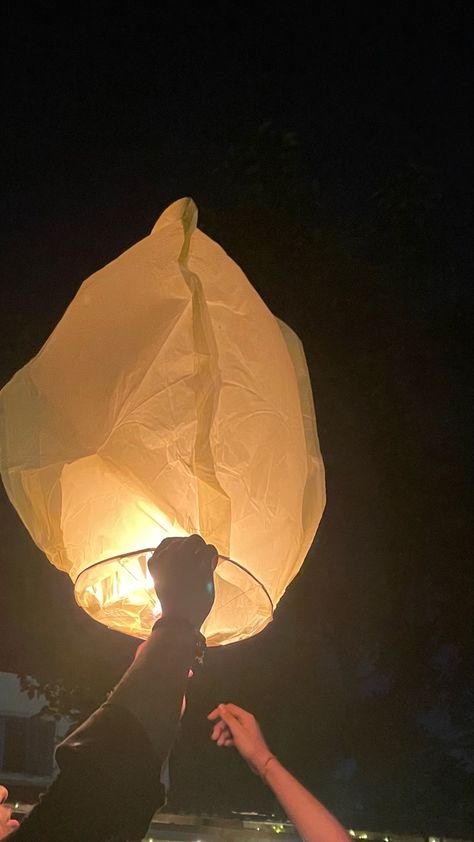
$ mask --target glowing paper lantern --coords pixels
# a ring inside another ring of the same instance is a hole
[[[288,327],[275,319],[238,266],[210,238],[196,228],[197,209],[189,198],[174,203],[162,214],[151,234],[83,283],[67,311],[37,356],[16,374],[0,393],[1,470],[8,495],[36,543],[59,569],[67,572],[74,583],[76,600],[92,617],[112,628],[146,638],[161,610],[145,565],[152,550],[165,536],[199,534],[219,549],[215,605],[202,630],[211,646],[238,641],[261,631],[272,618],[273,609],[300,568],[313,539],[325,505],[324,472],[317,437],[311,389],[301,342]]]

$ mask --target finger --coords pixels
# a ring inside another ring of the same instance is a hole
[[[226,710],[220,710],[220,716],[227,726],[232,736],[235,737],[243,731],[243,726],[235,716]]]
[[[221,710],[228,710],[232,713],[231,707],[237,711],[241,711],[246,714],[246,712],[234,705],[224,703],[220,703],[209,713],[207,717],[209,720],[213,720],[221,718]]]
[[[234,746],[234,740],[230,732],[226,730],[221,736],[217,735],[211,734],[211,737],[218,746],[223,746],[227,747],[230,746]]]
[[[163,539],[155,550],[148,562],[148,567],[153,576],[153,571],[158,565],[162,564],[169,559],[171,550],[175,553],[180,549],[183,542],[187,540],[186,538],[168,537]]]
[[[219,706],[218,706],[210,712],[207,716],[208,720],[214,720],[219,718],[220,717],[219,710]]]
[[[227,729],[224,731],[220,731],[212,732],[211,736],[211,740],[218,745],[220,745],[227,740],[235,741],[231,733]]]
[[[231,732],[228,725],[224,722],[222,722],[222,728],[221,730],[226,732],[227,736],[230,737],[232,736]]]
[[[148,562],[148,569],[151,575],[155,582],[160,572],[162,572],[168,566],[168,562],[165,551],[159,552],[159,547],[151,557]]]
[[[208,592],[214,591],[213,573],[211,568],[211,564],[209,560],[201,558],[196,560],[197,562],[198,576],[198,580],[201,584],[202,579],[204,578],[208,580],[206,584]]]
[[[0,804],[2,804],[7,800],[8,796],[8,790],[5,786],[1,785],[0,786]]]
[[[208,716],[209,719],[217,719],[221,718],[221,712],[226,710],[227,705],[223,703],[219,703]]]
[[[177,540],[175,539],[170,536],[165,538],[160,542],[160,543],[156,549],[155,552],[159,551],[163,551],[167,546],[169,546],[170,542]]]
[[[163,555],[164,552],[168,552],[172,549],[175,550],[179,549],[182,545],[187,539],[183,537],[165,537],[160,543],[155,550],[153,556]]]
[[[217,723],[213,728],[211,732],[211,739],[213,740],[217,740],[223,730],[220,727],[220,723]]]
[[[206,546],[204,540],[199,534],[194,534],[185,539],[185,547],[186,551],[191,553],[196,554]]]
[[[215,740],[224,732],[230,735],[229,730],[226,725],[221,719],[214,726],[211,733],[211,738]]]
[[[210,563],[212,572],[214,572],[217,566],[219,554],[215,546],[210,544],[208,544],[206,552],[207,556]]]
[[[216,548],[210,545],[205,547],[198,553],[199,565],[202,572],[209,572],[213,573],[217,565],[218,558],[218,554]]]
[[[233,743],[233,738],[231,733],[226,728],[220,735],[217,740],[217,745],[220,746],[225,745],[230,739]]]
[[[10,819],[8,820],[7,821],[7,825],[10,830],[15,830],[19,828],[20,824],[18,820],[14,819]]]
[[[222,706],[229,713],[242,724],[248,723],[249,721],[254,719],[252,714],[236,705],[231,703],[228,703]],[[221,707],[219,705],[219,713]]]

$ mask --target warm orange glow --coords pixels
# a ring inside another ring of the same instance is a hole
[[[272,611],[301,566],[316,531],[324,506],[324,471],[317,438],[311,389],[301,342],[287,326],[275,319],[240,269],[217,244],[196,228],[197,212],[193,202],[185,198],[164,211],[150,235],[84,282],[68,309],[38,355],[14,376],[0,394],[2,477],[11,500],[31,534],[53,564],[68,573],[75,584],[76,599],[91,616],[110,627],[145,638],[161,610],[145,566],[150,551],[166,536],[198,533],[216,546],[221,556],[216,572],[216,603],[203,629],[210,646],[232,642],[256,634],[272,619]]]

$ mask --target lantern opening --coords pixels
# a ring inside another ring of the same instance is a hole
[[[153,580],[148,569],[148,562],[156,548],[147,548],[131,553],[127,553],[98,562],[83,570],[76,579],[74,592],[76,601],[91,616],[111,629],[144,639],[148,637],[154,624],[161,617],[161,605],[155,591]],[[270,596],[262,582],[242,564],[226,556],[219,555],[214,577],[216,596],[215,607],[201,628],[209,646],[235,642],[260,631],[272,620],[274,607]],[[235,632],[236,616],[240,618],[238,626],[240,632]]]

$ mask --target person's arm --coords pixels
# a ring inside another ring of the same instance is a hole
[[[271,752],[264,739],[259,726],[253,715],[233,704],[220,705],[208,715],[210,720],[217,720],[210,737],[220,746],[235,746],[254,772],[260,775],[264,781],[272,790],[288,816],[305,842],[348,842],[349,838],[348,834],[336,819],[278,760]]]
[[[139,839],[145,835],[153,814],[163,804],[163,793],[160,783],[161,766],[170,750],[176,730],[189,667],[194,657],[195,637],[193,629],[184,622],[163,620],[158,623],[144,650],[127,672],[109,699],[67,738],[57,749],[56,756],[60,774],[14,835],[14,840],[57,841],[67,839],[74,842]]]
[[[217,554],[198,535],[186,539],[168,539],[161,544],[149,564],[163,609],[163,617],[156,623],[150,638],[106,702],[59,746],[56,755],[60,771],[59,776],[12,837],[17,842],[54,842],[67,839],[71,842],[120,842],[144,837],[154,812],[163,802],[160,771],[174,741],[189,673],[197,654],[202,654],[203,640],[199,628],[212,607],[214,597],[212,574]]]

